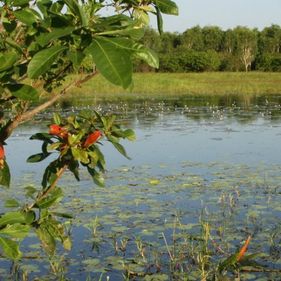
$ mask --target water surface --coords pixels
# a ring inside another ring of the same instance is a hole
[[[67,174],[61,183],[66,195],[64,202],[58,209],[76,214],[71,231],[74,242],[73,249],[68,253],[58,248],[63,270],[68,280],[84,280],[89,276],[96,278],[104,271],[104,281],[108,275],[114,281],[123,280],[124,263],[135,264],[140,258],[137,254],[136,239],[141,239],[146,246],[148,254],[147,261],[153,263],[152,253],[156,248],[162,253],[163,265],[163,274],[169,275],[168,257],[162,233],[166,235],[169,244],[172,240],[172,235],[175,230],[175,216],[184,228],[176,227],[176,232],[199,233],[203,218],[211,223],[214,239],[220,240],[223,236],[227,244],[226,254],[216,256],[218,260],[236,250],[249,234],[253,235],[253,245],[250,252],[263,252],[269,257],[260,261],[267,266],[280,268],[280,218],[281,142],[281,114],[280,97],[267,97],[256,99],[251,103],[232,98],[213,100],[193,97],[181,100],[159,101],[142,101],[137,103],[121,102],[112,104],[107,102],[97,105],[65,108],[63,113],[68,114],[86,108],[95,108],[102,112],[111,112],[117,114],[120,122],[136,131],[137,141],[132,143],[123,143],[132,159],[131,162],[121,156],[107,143],[102,147],[107,159],[106,188],[95,187],[85,172],[80,183],[75,182],[71,175]],[[48,163],[24,164],[27,157],[40,151],[40,142],[28,140],[31,135],[39,131],[47,131],[48,115],[41,117],[18,129],[8,142],[7,157],[14,177],[11,192],[1,191],[3,199],[11,197],[11,193],[17,198],[21,198],[24,186],[31,184],[39,187],[43,169]],[[30,276],[45,276],[46,280],[56,280],[57,276],[50,274],[48,262],[44,258],[33,261],[23,259],[21,268],[30,272]],[[36,239],[30,238],[23,245],[23,251],[29,254],[44,256]],[[125,237],[129,241],[126,253],[114,251],[114,243],[120,244]],[[256,280],[257,276],[278,280],[275,273],[260,273],[252,276],[245,276],[245,280]],[[93,225],[99,220],[97,235],[93,235]],[[2,271],[7,273],[7,262],[2,261]],[[221,227],[224,233],[219,235],[214,231]],[[148,270],[143,264],[138,270]]]

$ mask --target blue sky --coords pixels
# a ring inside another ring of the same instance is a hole
[[[247,26],[252,28],[255,27],[261,29],[272,24],[279,24],[281,27],[281,0],[174,0],[178,5],[180,14],[178,17],[170,16],[164,16],[164,31],[182,32],[191,27],[197,25],[203,26],[210,25],[215,25],[219,26],[223,29],[232,28],[238,25]],[[155,27],[155,20],[151,21],[153,27]]]

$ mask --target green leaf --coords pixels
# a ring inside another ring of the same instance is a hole
[[[69,8],[73,14],[73,15],[78,16],[82,25],[83,26],[89,25],[88,24],[87,18],[84,12],[83,8],[79,3],[78,1],[70,0],[64,0],[65,3]]]
[[[28,101],[38,101],[39,97],[38,91],[31,86],[30,85],[20,84],[6,84],[7,89],[8,88],[12,95],[20,99]]]
[[[219,272],[223,272],[221,271],[226,270],[230,267],[231,267],[237,263],[237,261],[238,253],[234,253],[236,254],[233,254],[221,262],[219,264],[218,268]]]
[[[1,237],[0,235],[0,245],[2,248],[5,256],[6,256],[11,259],[16,260],[14,259],[19,259],[21,256],[21,252],[19,251],[19,247],[18,243],[14,241],[7,238]]]
[[[62,192],[61,188],[56,187],[47,197],[40,200],[40,198],[36,203],[36,207],[41,208],[39,209],[44,209],[49,207],[62,200],[63,196],[63,192]]]
[[[60,125],[62,122],[60,114],[56,113],[53,114],[53,119],[55,124]]]
[[[5,29],[8,33],[12,33],[16,28],[17,27],[17,23],[14,19],[13,21],[5,22],[3,21],[2,23]]]
[[[135,141],[136,140],[136,136],[135,133],[132,129],[128,129],[124,131],[123,130],[123,134],[124,138],[125,138],[131,141]]]
[[[148,13],[145,11],[141,9],[135,9],[134,12],[134,18],[138,20],[140,22],[141,26],[148,26],[149,24],[150,19]]]
[[[55,251],[56,247],[56,245],[55,238],[50,234],[48,229],[46,225],[45,227],[45,224],[41,224],[36,230],[36,233],[38,237],[41,242],[43,247],[48,254],[53,255]]]
[[[120,153],[125,157],[130,160],[131,159],[127,154],[124,147],[120,144],[115,142],[112,142],[112,143],[114,146],[119,152]]]
[[[23,51],[20,45],[19,45],[14,41],[10,38],[6,38],[6,43],[15,49],[21,54],[23,54]]]
[[[71,148],[71,149],[73,156],[75,159],[76,160],[81,162],[85,164],[89,163],[88,154],[85,150],[74,147]]]
[[[163,32],[163,20],[161,12],[159,8],[157,6],[156,8],[157,24],[158,30],[161,35]]]
[[[11,199],[7,199],[4,206],[7,208],[12,208],[21,206],[20,205],[20,203],[16,200],[12,198]]]
[[[157,68],[159,68],[159,59],[156,53],[152,50],[143,46],[144,45],[139,44],[135,44],[134,47],[135,51],[136,50],[134,54],[135,56],[136,57],[143,60],[147,63],[152,67]]]
[[[0,230],[0,234],[9,236],[10,237],[14,238],[21,239],[25,238],[28,234],[30,230],[30,226],[28,225],[16,224],[12,224],[14,225],[8,225],[4,228]]]
[[[134,40],[138,40],[142,38],[144,35],[144,28],[137,26],[131,26],[133,27],[128,27],[124,29],[112,30],[104,31],[97,34],[100,35],[116,35],[127,36]]]
[[[52,143],[51,138],[54,136],[47,134],[49,133],[37,133],[33,135],[30,138],[30,140],[36,140],[49,141],[47,142]]]
[[[85,54],[81,51],[69,51],[67,55],[72,63],[74,68],[76,69],[74,70],[79,70],[79,68],[82,62],[85,57]]]
[[[29,211],[24,213],[25,219],[25,223],[30,225],[31,224],[35,221],[36,217],[36,215],[34,211]]]
[[[47,153],[40,153],[32,155],[27,159],[28,164],[29,163],[36,163],[41,161],[47,158],[51,153],[45,154]]]
[[[148,48],[147,48],[143,45],[138,43],[134,43],[132,40],[124,38],[110,38],[112,39],[107,38],[103,38],[103,40],[108,41],[115,47],[119,49],[124,49],[127,53],[129,57],[129,54],[133,54],[134,56],[139,58],[145,61],[151,66],[157,68],[159,67],[159,60],[157,54],[152,50]]]
[[[95,168],[96,165],[98,165],[98,168],[103,172],[105,171],[105,167],[106,165],[103,153],[100,150],[97,146],[94,149],[94,151],[89,152],[89,156],[91,157],[91,163],[89,164],[90,168]]]
[[[14,66],[14,65],[18,58],[18,55],[13,51],[9,52],[8,52],[0,54],[0,72],[4,71]]]
[[[35,12],[35,11],[29,8],[25,8],[25,9],[15,11],[14,14],[17,19],[27,25],[32,25],[32,24],[37,22],[37,20],[41,19],[38,16]]]
[[[53,63],[63,51],[67,49],[67,47],[61,46],[53,46],[51,47],[43,50],[35,54],[28,66],[28,68],[27,73],[29,78],[34,79],[38,78],[41,75],[48,71],[51,66]]]
[[[85,133],[82,129],[78,134],[73,134],[68,136],[68,142],[71,146],[72,145],[79,143],[80,141],[83,137]]]
[[[93,181],[99,186],[104,187],[104,180],[103,176],[94,169],[93,169],[88,166],[87,168],[89,173],[92,177]]]
[[[4,159],[3,167],[1,167],[0,172],[0,185],[4,186],[5,187],[9,187],[10,185],[10,181],[11,177],[9,167],[6,161]]]
[[[43,17],[48,16],[52,2],[51,0],[37,0],[36,2],[37,6],[40,11],[40,12],[45,16]]]
[[[41,241],[43,246],[48,253],[52,255],[55,251],[56,243],[56,239],[60,240],[62,242],[65,249],[70,250],[71,248],[71,242],[68,236],[66,235],[65,234],[65,230],[62,224],[56,220],[46,211],[44,212],[40,212],[42,213],[40,226],[37,228],[36,232],[38,236]]]
[[[162,13],[167,14],[174,15],[178,15],[179,13],[178,8],[175,2],[174,2],[170,0],[155,0],[155,2]]]
[[[72,172],[75,177],[77,181],[80,181],[79,174],[79,162],[77,161],[72,161],[70,162],[68,167],[71,172]]]
[[[8,212],[4,214],[0,217],[0,228],[1,228],[9,224],[10,225],[17,223],[19,223],[23,224],[27,223],[27,214],[23,212]]]
[[[25,192],[25,196],[30,198],[34,199],[34,194],[37,193],[37,189],[32,186],[28,186],[24,188],[26,193]]]
[[[36,40],[42,47],[46,45],[52,41],[59,38],[69,35],[75,30],[75,27],[74,27],[68,26],[70,27],[60,28],[56,28],[52,29],[49,33],[43,33],[38,36]]]
[[[15,6],[24,6],[28,5],[30,1],[28,0],[14,0],[13,3]]]
[[[118,47],[115,40],[113,38],[109,38],[95,37],[93,41],[87,50],[92,56],[97,68],[105,78],[114,84],[122,86],[123,88],[127,88],[131,85],[132,81],[132,70],[131,53],[123,49]]]
[[[58,161],[59,160],[54,160],[56,161],[51,162],[47,167],[44,172],[42,181],[42,185],[45,189],[47,187],[48,183],[52,184],[56,178],[57,169]]]

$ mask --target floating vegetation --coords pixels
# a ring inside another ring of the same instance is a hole
[[[189,173],[190,162],[181,162],[178,172],[156,177],[151,166],[133,168],[127,167],[110,171],[108,175],[106,188],[94,187],[90,181],[84,180],[81,187],[74,184],[70,176],[61,184],[66,187],[67,197],[63,203],[56,208],[56,212],[77,214],[71,221],[69,230],[73,239],[73,249],[69,252],[65,252],[61,249],[57,249],[57,253],[48,263],[35,237],[30,237],[23,246],[26,256],[19,263],[18,269],[32,278],[39,275],[41,280],[52,277],[64,276],[65,280],[87,280],[100,280],[127,280],[207,280],[225,278],[240,278],[244,280],[258,280],[264,278],[276,281],[281,269],[281,250],[280,246],[281,236],[281,215],[280,208],[281,190],[279,173],[281,165],[251,167],[244,164],[218,163],[207,164],[194,162],[197,172]],[[244,257],[237,261],[233,258],[242,248],[248,236],[252,238]]]

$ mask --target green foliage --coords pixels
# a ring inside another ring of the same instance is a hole
[[[30,85],[20,84],[6,84],[7,88],[10,92],[12,96],[19,99],[19,100],[30,101],[38,101],[39,97],[38,91],[31,86]]]
[[[69,0],[55,2],[47,0],[30,4],[26,2],[16,3],[8,1],[1,1],[0,11],[2,16],[2,31],[0,39],[0,45],[3,46],[0,58],[0,82],[4,89],[11,84],[27,75],[32,79],[40,78],[44,88],[50,90],[68,74],[66,70],[72,67],[78,68],[83,63],[83,59],[89,51],[92,56],[92,62],[100,72],[104,76],[112,82],[125,88],[129,87],[132,81],[132,75],[131,56],[139,56],[153,66],[157,66],[157,61],[149,50],[143,46],[136,48],[130,47],[144,35],[144,27],[149,24],[148,13],[157,14],[161,13],[178,14],[177,4],[170,0],[158,0],[146,2],[133,1],[113,1],[109,4],[102,1],[90,1],[85,3]],[[98,12],[114,4],[116,9],[116,15],[105,17],[99,17]],[[132,17],[120,13],[126,10],[132,10]],[[116,44],[119,39],[123,44]],[[28,96],[24,95],[27,101]]]
[[[70,250],[71,248],[71,244],[70,239],[65,233],[65,229],[63,225],[54,218],[52,214],[51,214],[46,210],[45,209],[42,213],[40,220],[38,220],[36,227],[36,233],[39,239],[42,243],[42,245],[45,250],[50,256],[54,255],[56,248],[56,240],[60,241],[63,245],[66,250]]]
[[[32,211],[28,212],[19,211],[15,212],[8,212],[4,214],[0,217],[0,245],[3,251],[4,255],[11,259],[18,259],[21,257],[21,253],[19,249],[18,241],[26,237],[30,230],[30,226],[34,220],[34,214]]]
[[[280,71],[280,67],[279,57],[281,45],[281,30],[279,25],[273,25],[261,31],[239,26],[235,28],[224,31],[220,28],[216,26],[208,26],[204,27],[196,26],[188,29],[181,34],[165,32],[160,36],[154,30],[146,30],[142,42],[160,53],[160,63],[159,72],[183,72],[218,71],[247,71],[251,70],[272,71]],[[153,70],[142,64],[142,61],[136,61],[134,67],[135,71],[144,72]],[[196,51],[199,57],[196,58]],[[188,64],[188,68],[183,66]]]
[[[133,0],[89,1],[63,0],[58,1],[46,0],[33,1],[19,0],[0,1],[0,111],[1,115],[0,130],[0,186],[9,187],[11,177],[3,145],[16,127],[52,105],[73,87],[82,85],[98,72],[109,81],[124,88],[132,87],[132,61],[136,58],[146,62],[152,67],[159,67],[157,54],[137,41],[142,38],[145,29],[149,24],[149,13],[161,18],[163,13],[177,15],[178,11],[176,4],[170,0],[137,1]],[[71,248],[71,242],[62,223],[56,217],[70,218],[68,214],[52,213],[48,210],[63,198],[63,190],[57,187],[57,182],[67,168],[79,181],[79,167],[85,167],[96,184],[105,185],[102,174],[105,170],[105,158],[99,147],[101,137],[106,139],[123,155],[128,158],[124,147],[119,143],[121,139],[135,140],[135,136],[132,130],[123,130],[115,121],[115,117],[101,115],[97,113],[81,112],[79,116],[64,118],[56,114],[49,133],[37,133],[30,138],[42,141],[42,151],[29,157],[26,162],[35,163],[44,160],[55,153],[59,156],[47,166],[42,179],[42,190],[37,193],[37,188],[26,187],[26,196],[34,202],[23,205],[12,198],[6,202],[6,207],[21,209],[4,214],[0,218],[0,245],[7,258],[18,259],[21,255],[18,243],[12,239],[23,239],[31,228],[35,229],[38,237],[49,256],[54,254],[57,240],[61,242],[66,250]],[[85,75],[70,85],[65,78],[73,71],[78,71],[86,66],[90,75]],[[110,16],[99,16],[110,7],[114,7],[114,14]],[[41,92],[45,92],[45,101],[40,100]],[[159,22],[159,30],[163,24]]]
[[[27,162],[34,163],[39,162],[47,158],[53,153],[57,153],[58,157],[49,164],[46,169],[43,176],[42,185],[43,189],[35,198],[36,189],[28,186],[26,195],[34,200],[32,204],[25,206],[22,211],[10,212],[5,214],[0,217],[0,244],[4,253],[8,258],[15,259],[20,258],[21,254],[18,243],[9,238],[23,239],[33,227],[46,252],[50,255],[54,255],[56,247],[56,241],[59,240],[68,251],[71,247],[71,241],[69,237],[65,232],[63,224],[58,221],[55,217],[62,217],[68,219],[72,217],[71,215],[55,212],[51,213],[47,210],[63,199],[63,194],[62,189],[57,187],[57,182],[66,168],[70,170],[78,181],[79,179],[79,167],[84,165],[95,183],[100,186],[104,186],[104,179],[102,174],[105,170],[105,161],[104,156],[99,147],[99,138],[104,137],[123,155],[128,158],[124,147],[119,143],[121,139],[135,140],[135,133],[129,129],[123,130],[119,125],[115,123],[115,116],[102,116],[97,112],[83,111],[77,116],[71,116],[67,118],[63,118],[58,114],[54,114],[54,122],[50,127],[49,133],[39,133],[32,135],[30,139],[43,141],[42,152],[31,156],[27,160]],[[2,185],[8,185],[10,177],[5,160],[4,165],[1,170],[2,176]],[[18,207],[21,205],[15,200],[11,199],[6,202],[6,207]],[[35,217],[35,209],[39,209],[39,216]]]
[[[50,69],[52,65],[57,59],[61,53],[67,49],[66,47],[62,46],[53,46],[47,49],[44,49],[35,54],[28,66],[27,73],[29,78],[34,79],[38,78],[40,76],[45,73]]]
[[[21,256],[21,254],[19,250],[19,246],[17,242],[7,238],[3,237],[0,236],[0,245],[6,257],[10,258],[15,260],[20,258]]]
[[[188,51],[183,54],[179,55],[180,54],[175,54],[171,57],[168,55],[161,56],[160,67],[161,70],[167,72],[196,72],[211,71],[218,70],[220,63],[220,59],[216,52],[212,51],[201,52],[193,51]]]
[[[20,211],[16,211],[18,212],[10,212],[3,214],[0,218],[0,228],[6,227],[6,226],[20,223],[21,224],[28,224],[33,222],[33,213],[28,213]]]
[[[256,68],[257,70],[273,72],[280,72],[281,70],[281,54],[277,53],[277,54],[266,53],[257,57],[256,64]]]
[[[82,111],[78,116],[71,116],[65,119],[57,114],[54,115],[54,122],[58,127],[62,129],[63,133],[52,131],[52,124],[48,135],[43,133],[31,136],[31,139],[39,140],[43,141],[42,148],[42,152],[29,157],[26,161],[33,163],[42,161],[56,151],[58,154],[58,158],[49,164],[45,171],[42,184],[44,188],[53,183],[56,173],[63,167],[67,167],[74,175],[77,180],[79,180],[79,166],[85,166],[89,173],[93,178],[94,182],[100,185],[104,185],[101,173],[105,171],[105,161],[104,156],[99,147],[100,142],[99,138],[89,141],[95,132],[100,132],[100,135],[105,137],[123,156],[128,157],[124,148],[120,143],[120,139],[127,139],[131,141],[135,139],[135,135],[133,131],[129,129],[124,130],[117,124],[115,124],[115,116],[101,116],[97,111],[93,114],[89,111]],[[54,196],[52,200],[57,201]],[[36,204],[42,208],[38,202]]]
[[[48,255],[53,256],[55,253],[57,240],[61,243],[66,250],[71,250],[71,241],[69,236],[66,232],[65,226],[57,218],[71,219],[72,215],[56,212],[50,212],[49,209],[62,200],[64,195],[62,189],[57,187],[57,183],[63,172],[67,169],[72,172],[75,178],[79,181],[79,166],[85,167],[96,184],[102,186],[104,185],[104,179],[102,174],[105,170],[105,161],[104,156],[98,146],[101,144],[100,139],[105,138],[123,155],[128,158],[124,147],[119,143],[121,139],[135,140],[135,133],[129,129],[124,130],[115,122],[116,116],[102,116],[97,112],[83,111],[78,115],[64,118],[58,114],[54,114],[54,122],[50,126],[49,133],[38,133],[31,136],[31,140],[39,140],[43,142],[42,147],[42,152],[31,156],[26,161],[33,163],[39,162],[49,157],[51,154],[55,153],[59,156],[49,164],[44,173],[42,183],[42,191],[38,193],[36,197],[34,196],[37,190],[32,187],[26,187],[26,196],[34,200],[31,204],[24,206],[22,210],[6,213],[0,217],[0,245],[4,253],[8,258],[15,259],[20,258],[21,254],[18,243],[10,238],[23,239],[33,228],[43,247]],[[9,199],[6,203],[6,207],[16,208],[21,205],[14,199]]]

